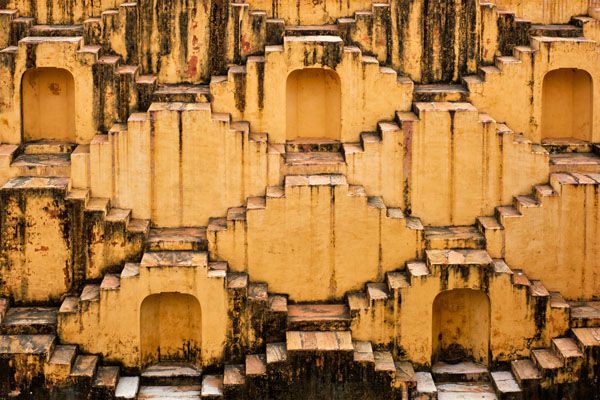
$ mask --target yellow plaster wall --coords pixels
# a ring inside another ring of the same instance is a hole
[[[142,366],[162,361],[175,360],[185,360],[196,363],[197,352],[199,352],[202,341],[201,309],[197,299],[190,295],[177,293],[161,293],[148,296],[141,304],[140,319],[141,351]]]
[[[543,149],[535,150],[528,141],[518,141],[514,134],[504,126],[499,126],[489,115],[481,114],[470,103],[415,103],[415,113],[398,113],[398,119],[402,126],[404,137],[410,141],[409,159],[405,159],[409,169],[409,202],[412,214],[420,217],[425,225],[458,225],[473,224],[478,216],[492,213],[495,206],[511,200],[513,195],[530,190],[531,185],[546,182],[548,174],[548,155]]]
[[[2,213],[2,226],[0,230],[1,245],[0,250],[0,265],[2,272],[2,296],[8,296],[17,301],[33,302],[56,301],[71,287],[73,270],[71,256],[71,243],[68,236],[68,213],[64,198],[68,184],[67,178],[52,178],[56,182],[45,188],[36,187],[38,182],[46,181],[46,178],[30,178],[19,184],[19,188],[13,189],[11,185],[5,185],[0,192],[1,196],[0,208]]]
[[[544,138],[562,138],[569,137],[589,141],[592,135],[592,111],[593,107],[592,96],[593,83],[590,74],[584,71],[575,69],[557,69],[549,72],[545,75],[542,90],[542,133]]]
[[[107,9],[116,8],[120,2],[113,0],[104,0],[89,2],[78,0],[74,1],[64,0],[55,0],[51,2],[42,1],[14,0],[8,0],[6,3],[6,9],[18,9],[21,15],[35,16],[39,24],[80,24],[87,18],[94,16],[99,16],[101,12]]]
[[[333,69],[339,77],[341,88],[341,141],[346,142],[357,142],[361,132],[372,130],[379,120],[392,119],[396,110],[409,111],[412,98],[413,83],[409,79],[399,78],[394,70],[380,67],[375,58],[363,56],[357,47],[344,47],[340,38],[314,36],[303,39],[296,37],[287,37],[283,46],[266,46],[265,57],[250,57],[244,69],[230,69],[227,79],[213,79],[211,83],[214,110],[218,112],[231,112],[233,120],[244,120],[249,122],[256,132],[268,132],[270,143],[284,143],[286,139],[286,80],[293,71],[306,68],[318,68]],[[241,98],[245,106],[241,107]]]
[[[80,58],[78,52],[81,45],[81,38],[77,37],[57,38],[30,38],[20,41],[13,66],[8,69],[0,68],[0,73],[6,83],[3,87],[1,96],[4,100],[0,105],[0,126],[2,130],[0,137],[1,143],[20,143],[22,130],[21,95],[22,80],[25,72],[32,68],[42,68],[47,67],[63,69],[75,76],[73,91],[74,102],[78,105],[74,109],[74,141],[78,143],[88,143],[96,133],[94,118],[94,89],[92,69],[85,58]]]
[[[249,0],[250,9],[265,10],[270,17],[283,19],[288,25],[311,25],[333,23],[340,17],[347,17],[358,11],[371,9],[373,2],[370,0],[347,1],[341,0],[326,0],[316,3],[310,0],[289,1]]]
[[[600,289],[600,283],[597,272],[600,267],[600,250],[598,239],[600,228],[599,192],[597,183],[590,179],[582,179],[582,184],[576,184],[577,180],[567,175],[553,174],[550,182],[559,196],[548,196],[543,198],[542,206],[524,209],[523,217],[506,218],[504,223],[505,257],[509,264],[518,266],[533,279],[541,279],[550,291],[559,291],[566,299],[591,299]]]
[[[25,72],[22,82],[23,141],[28,141],[45,139],[71,142],[75,142],[75,117],[74,84],[73,76],[66,70],[54,68],[36,68]]]
[[[528,355],[531,339],[536,336],[536,327],[533,320],[535,309],[534,303],[527,298],[527,287],[512,286],[511,274],[491,274],[486,288],[482,285],[484,272],[471,267],[467,276],[458,268],[448,270],[446,278],[440,280],[440,271],[432,271],[432,275],[411,278],[411,287],[400,290],[402,301],[398,320],[400,335],[399,345],[414,363],[430,365],[433,356],[434,342],[433,334],[434,322],[433,303],[438,294],[447,290],[460,289],[486,291],[490,304],[490,337],[490,354],[493,360],[507,360],[515,357]],[[476,354],[486,361],[487,355],[482,352],[482,342],[478,342]],[[474,338],[475,342],[485,340],[485,336]],[[544,346],[544,342],[537,342],[537,346]]]
[[[212,230],[209,225],[209,246],[213,259],[227,260],[232,270],[248,272],[253,280],[267,282],[271,291],[278,293],[287,293],[294,301],[311,301],[340,298],[348,291],[360,289],[365,282],[381,280],[385,272],[399,267],[408,260],[418,256],[421,231],[410,228],[406,219],[395,210],[387,209],[376,199],[368,200],[363,190],[350,186],[339,176],[333,176],[333,186],[326,182],[329,175],[309,177],[287,177],[285,188],[273,188],[268,191],[265,208],[251,209],[246,212],[246,220],[228,220],[226,230]],[[310,178],[314,183],[308,184]]]
[[[525,1],[521,0],[496,0],[494,1],[499,9],[513,11],[518,17],[530,20],[535,23],[554,24],[564,24],[569,22],[572,16],[577,15],[583,15],[587,13],[588,7],[588,0],[529,0]]]
[[[531,42],[532,47],[516,47],[514,53],[519,62],[497,62],[501,73],[485,73],[485,80],[481,82],[467,80],[470,93],[470,101],[479,109],[490,114],[498,121],[507,123],[511,129],[522,133],[535,143],[539,143],[545,135],[542,129],[543,89],[543,81],[548,72],[563,68],[584,70],[592,76],[592,104],[591,141],[595,142],[599,141],[600,107],[599,102],[600,88],[597,83],[599,74],[597,43],[588,39],[568,38],[534,37]],[[577,110],[572,118],[579,118],[579,110]]]
[[[227,311],[228,303],[226,290],[222,279],[207,277],[206,256],[202,267],[186,267],[140,268],[139,276],[121,279],[119,290],[102,290],[99,301],[85,303],[78,312],[70,314],[60,314],[58,330],[61,339],[68,343],[78,343],[84,352],[102,354],[106,359],[122,362],[125,367],[138,367],[142,366],[141,329],[147,326],[142,324],[140,311],[143,302],[148,296],[163,293],[178,293],[193,296],[200,305],[200,314],[202,333],[198,337],[200,341],[199,364],[204,366],[219,362],[223,354],[229,320]],[[164,326],[167,335],[172,335],[178,329],[177,325]],[[183,304],[178,304],[173,313],[183,313]]]
[[[259,135],[252,135],[247,124],[231,123],[228,115],[211,113],[210,105],[206,103],[187,104],[181,103],[153,103],[147,114],[133,114],[129,119],[127,126],[115,126],[107,136],[101,136],[93,141],[90,150],[91,189],[94,196],[111,198],[117,207],[131,208],[135,218],[151,218],[157,226],[205,226],[211,216],[220,215],[229,206],[242,204],[247,196],[263,194],[266,186],[266,139]]]
[[[465,350],[468,357],[472,357],[475,361],[487,364],[490,338],[490,306],[488,297],[484,292],[468,289],[457,289],[441,292],[433,301],[433,349],[432,360],[443,360],[443,355],[451,345],[459,345]]]

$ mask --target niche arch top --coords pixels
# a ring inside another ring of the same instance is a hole
[[[341,140],[341,90],[340,79],[337,73],[331,69],[321,68],[306,68],[294,70],[288,75],[286,83],[286,140],[292,140],[299,138],[320,138],[334,140]]]
[[[140,346],[143,365],[164,361],[175,361],[188,362],[200,366],[201,362],[202,325],[200,302],[193,295],[174,292],[162,292],[147,296],[142,302],[140,310]]]
[[[592,141],[593,125],[593,81],[591,75],[585,70],[573,68],[560,68],[549,71],[544,77],[542,88],[542,139],[570,138],[587,141]]]
[[[76,142],[75,112],[75,87],[73,74],[66,69],[51,67],[40,67],[26,70],[21,81],[22,101],[21,109],[23,117],[22,140],[26,142],[40,140],[53,140],[69,142]]]
[[[468,360],[488,364],[488,355],[490,347],[490,301],[486,293],[480,290],[468,289],[453,289],[439,293],[433,301],[432,364],[440,361],[447,362],[455,362]]]

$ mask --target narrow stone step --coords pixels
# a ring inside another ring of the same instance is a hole
[[[350,312],[347,306],[343,304],[294,304],[286,306],[288,310],[287,323],[288,329],[293,330],[348,330],[351,320]]]
[[[71,168],[70,155],[68,154],[21,154],[15,158],[11,164],[11,166],[18,169],[20,175],[25,176],[66,177],[69,177]]]
[[[500,206],[496,207],[495,214],[496,212],[496,217],[503,227],[507,222],[509,220],[513,218],[519,218],[523,215],[513,206]]]
[[[265,283],[256,282],[252,282],[248,284],[248,300],[256,302],[263,302],[268,303],[268,285]]]
[[[140,264],[136,263],[126,263],[120,275],[120,280],[132,278],[139,276],[139,270]]]
[[[77,346],[73,345],[56,345],[52,354],[47,364],[44,369],[45,378],[50,382],[65,382],[69,377],[73,363],[76,357],[77,350]]]
[[[360,312],[369,308],[369,300],[365,292],[350,292],[346,294],[347,305],[350,311],[351,315],[355,315]]]
[[[264,376],[267,372],[267,364],[266,355],[260,354],[252,354],[246,356],[245,361],[245,375],[248,377]]]
[[[412,363],[404,361],[395,362],[396,369],[395,382],[399,384],[403,387],[409,388],[412,390],[416,387],[417,381],[415,372]]]
[[[543,371],[550,370],[556,370],[562,367],[563,363],[561,359],[550,349],[537,349],[532,351],[532,358],[536,364],[538,368]]]
[[[140,382],[140,378],[137,376],[123,376],[119,378],[119,380],[115,392],[115,399],[136,399],[139,390]]]
[[[483,249],[485,246],[485,239],[484,237],[475,226],[451,226],[447,227],[426,227],[424,232],[425,236],[426,248],[434,250],[451,249]]]
[[[169,268],[182,267],[186,268],[207,267],[208,261],[206,252],[188,251],[159,251],[157,252],[148,252],[144,253],[140,266],[143,268]]]
[[[336,152],[292,152],[283,154],[286,167],[285,174],[295,175],[298,174],[322,174],[342,173],[344,172],[345,160],[343,154]]]
[[[512,281],[513,285],[520,286],[527,286],[527,287],[531,286],[531,282],[529,279],[522,270],[513,270]]]
[[[573,25],[565,24],[550,24],[546,25],[536,24],[531,26],[528,33],[532,36],[559,37],[568,38],[566,37],[572,38],[583,37],[583,29],[579,27]]]
[[[192,365],[186,363],[168,362],[161,362],[161,363],[150,366],[143,371],[141,375],[141,384],[149,386],[165,386],[178,385],[183,386],[196,385],[200,385],[200,379],[202,374],[202,370]]]
[[[30,28],[29,32],[29,36],[46,37],[56,37],[79,36],[83,36],[83,25],[35,25]]]
[[[321,352],[336,351],[353,352],[354,348],[352,342],[351,331],[286,331],[286,345],[288,354],[295,351],[316,351]]]
[[[466,101],[469,93],[468,89],[464,85],[456,84],[424,84],[418,85],[414,85],[413,101],[418,102],[462,102]]]
[[[13,307],[8,310],[0,326],[0,332],[3,334],[13,335],[36,334],[52,334],[56,332],[57,320],[57,315],[58,309],[54,307]]]
[[[282,342],[277,343],[268,343],[266,346],[266,363],[269,364],[278,363],[287,361],[287,352],[286,343]]]
[[[194,103],[206,103],[210,101],[210,88],[206,85],[184,84],[163,84],[158,86],[157,90],[152,94],[152,100],[156,102],[171,102]]]
[[[486,250],[453,250],[426,250],[426,258],[427,264],[431,269],[436,268],[443,268],[453,266],[465,266],[482,267],[484,268],[492,265],[493,261]]]
[[[556,338],[552,339],[552,347],[555,353],[561,360],[565,364],[572,359],[582,358],[583,354],[578,346],[576,341],[572,338],[565,337],[563,338]]]
[[[342,145],[340,141],[322,138],[299,138],[294,140],[286,142],[285,149],[286,153],[299,152],[328,152],[339,153],[342,149]]]
[[[387,351],[374,351],[373,354],[375,365],[375,371],[380,372],[384,372],[390,374],[390,375],[395,373],[396,369],[392,354]]]
[[[234,365],[225,365],[224,369],[223,382],[223,386],[226,388],[230,387],[243,386],[245,383],[245,364],[236,364]]]
[[[410,287],[410,280],[406,272],[407,271],[395,271],[386,273],[386,281],[389,289],[394,292],[403,289]]]
[[[450,382],[446,383],[437,384],[438,400],[498,400],[493,386],[487,382]]]
[[[366,288],[367,296],[371,306],[373,306],[374,302],[379,301],[386,301],[389,297],[388,287],[386,283],[382,282],[374,282],[366,284]]]
[[[110,206],[110,199],[107,198],[91,197],[88,201],[85,207],[85,211],[93,213],[101,213],[105,215],[108,213]]]
[[[369,341],[353,341],[354,351],[354,362],[364,363],[369,364],[375,364],[375,358],[374,353],[372,347],[372,343]]]
[[[63,314],[68,314],[75,313],[78,311],[79,307],[79,298],[74,296],[67,296],[63,301],[59,309],[58,313]]]
[[[490,373],[492,380],[492,382],[497,392],[500,396],[500,400],[507,399],[512,399],[519,398],[522,391],[513,375],[510,371],[495,371]]]
[[[432,368],[432,374],[436,382],[474,382],[488,380],[489,372],[485,365],[472,362],[460,362],[455,364],[451,364],[443,362],[436,362]]]
[[[151,228],[146,243],[146,251],[207,251],[208,246],[208,242],[206,234],[206,228]]]
[[[550,304],[551,308],[559,309],[570,309],[570,305],[569,304],[563,297],[560,293],[561,292],[550,292]]]
[[[511,362],[511,369],[514,376],[517,381],[522,388],[526,387],[530,387],[536,385],[542,377],[541,373],[532,360],[528,359],[523,359],[519,360],[515,360]]]
[[[70,375],[75,378],[86,379],[92,380],[95,376],[99,361],[99,357],[94,355],[78,355],[75,360]]]
[[[531,283],[530,290],[530,294],[534,297],[549,297],[550,294],[541,281],[537,280],[532,280]]]
[[[0,355],[10,356],[15,355],[22,355],[41,356],[45,361],[49,360],[56,344],[56,335],[0,335]]]
[[[130,209],[124,209],[111,207],[109,210],[105,218],[106,222],[114,224],[120,224],[126,226],[129,222],[132,212]]]
[[[144,235],[148,233],[150,228],[150,221],[145,219],[141,219],[131,218],[127,226],[127,231],[134,234],[144,234]]]
[[[139,400],[192,400],[201,399],[201,395],[202,385],[189,385],[187,386],[141,386],[137,398]]]
[[[570,318],[572,327],[600,327],[600,301],[590,301],[588,302],[569,302],[571,310]]]
[[[69,371],[76,356],[77,350],[77,346],[73,345],[58,345],[55,347],[48,364],[64,366],[68,366]]]
[[[100,366],[97,370],[96,376],[93,385],[95,394],[97,398],[105,398],[108,396],[114,395],[119,379],[120,370],[118,366]]]
[[[594,327],[585,327],[583,328],[573,328],[572,331],[577,341],[579,348],[585,353],[588,349],[593,348],[600,346],[600,328]]]
[[[269,312],[276,313],[287,313],[288,311],[287,297],[283,295],[273,295],[269,294],[268,298]]]
[[[232,272],[228,272],[227,277],[227,289],[232,290],[244,290],[248,288],[248,275],[245,273]]]
[[[223,375],[205,375],[202,381],[201,394],[202,398],[222,398],[223,394]]]
[[[428,276],[430,273],[429,268],[425,262],[419,261],[409,261],[406,265],[407,270],[412,284],[413,279],[418,278],[422,278]]]
[[[120,276],[115,274],[106,274],[104,277],[100,286],[100,289],[105,291],[110,290],[118,290],[120,287]]]
[[[99,301],[100,299],[100,285],[94,284],[87,284],[83,289],[79,299],[81,303],[82,302],[92,302]]]
[[[36,154],[38,155],[45,154],[49,155],[50,154],[56,155],[57,154],[68,154],[72,153],[77,146],[77,144],[69,142],[60,141],[42,140],[37,141],[28,142],[22,145],[22,153],[30,155]]]
[[[308,25],[286,26],[284,31],[286,36],[312,36],[335,35],[339,35],[339,29],[337,24],[327,24],[323,25]]]
[[[434,400],[438,399],[438,392],[431,373],[427,372],[416,372],[416,394],[415,398],[422,400]]]
[[[569,173],[573,172],[582,173],[600,173],[600,156],[593,153],[563,153],[559,154],[550,154],[550,173]]]
[[[207,276],[210,278],[219,278],[223,279],[227,277],[228,263],[226,262],[209,262],[208,265],[208,269]]]
[[[592,143],[578,139],[572,138],[553,138],[549,139],[542,139],[542,145],[550,154],[571,153],[588,153],[592,152]]]

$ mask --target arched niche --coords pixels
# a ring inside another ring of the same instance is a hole
[[[488,297],[484,292],[470,289],[455,289],[439,293],[433,303],[433,333],[432,364],[440,361],[449,362],[468,361],[468,360],[487,364],[490,342],[490,302]]]
[[[286,124],[287,140],[293,140],[299,138],[319,138],[339,140],[341,136],[341,88],[339,76],[332,70],[321,68],[306,68],[291,72],[288,76],[286,86]]]
[[[28,70],[24,73],[21,84],[22,138],[24,142],[39,140],[51,140],[75,142],[75,108],[74,79],[72,74],[64,69],[49,67],[42,67]]]
[[[593,83],[591,75],[585,70],[570,68],[561,68],[549,72],[544,76],[542,92],[542,139],[571,138],[587,141],[591,141],[592,135],[593,105]]]
[[[201,308],[197,299],[191,295],[179,293],[162,293],[151,295],[145,298],[141,305],[140,316],[140,333],[141,345],[140,345],[142,364],[146,365],[163,361],[180,361],[200,365],[202,329],[201,318]]]

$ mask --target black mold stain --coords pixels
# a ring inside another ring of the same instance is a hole
[[[404,43],[408,41],[408,30],[410,19],[410,14],[412,10],[414,0],[396,0],[396,33],[398,36],[398,60],[400,69],[404,69]]]
[[[259,110],[262,110],[264,106],[264,70],[265,66],[264,62],[258,62],[256,63],[257,73],[257,81],[258,89],[257,87],[258,97],[258,106]]]
[[[227,24],[229,16],[229,0],[211,0],[209,23],[208,73],[211,75],[221,75],[225,73],[227,60],[226,61],[227,29]]]
[[[26,68],[28,69],[37,67],[36,66],[36,55],[37,45],[29,43],[26,46]]]
[[[453,80],[454,74],[455,47],[456,9],[454,1],[438,0],[424,0],[422,16],[423,38],[422,42],[423,52],[421,63],[422,71],[422,81],[425,83],[441,81],[449,82]],[[434,56],[436,51],[440,52],[438,59],[440,60],[440,65],[436,65]],[[434,39],[439,38],[440,46],[439,50],[434,48]]]
[[[244,112],[246,103],[245,97],[246,95],[246,73],[238,73],[234,75],[234,83],[235,87],[234,92],[234,97],[236,108],[239,112]]]
[[[232,10],[233,14],[231,19],[233,26],[233,37],[234,41],[233,50],[234,54],[233,57],[233,61],[236,65],[241,63],[241,44],[240,46],[241,38],[241,23],[242,23],[240,15],[240,7],[233,7]]]
[[[159,51],[161,56],[167,55],[171,53],[171,36],[173,27],[175,2],[171,0],[157,0],[156,9],[157,30],[159,34]]]
[[[126,63],[138,63],[138,51],[137,46],[139,38],[138,37],[138,11],[137,7],[125,7],[126,16],[125,27],[125,37],[126,59]]]
[[[479,46],[480,46],[477,28],[477,12],[479,5],[479,0],[462,0],[460,18],[460,23],[459,27],[460,31],[459,35],[460,39],[459,48],[459,71],[462,76],[475,71],[470,71],[468,68],[470,61],[476,61],[475,65],[477,65],[479,61]]]

